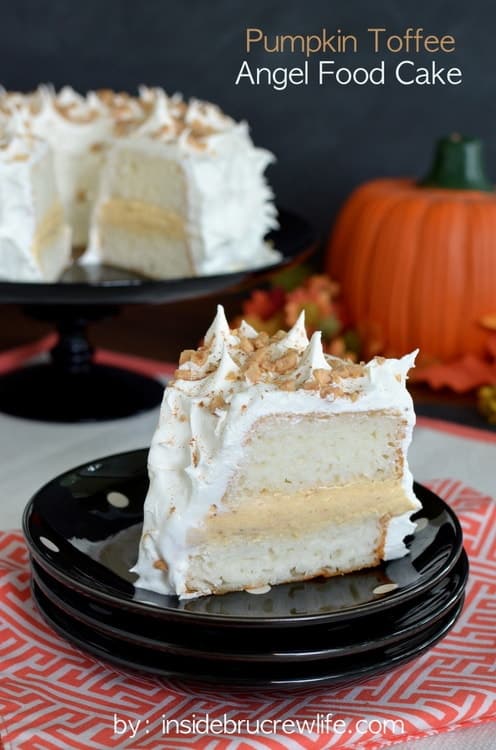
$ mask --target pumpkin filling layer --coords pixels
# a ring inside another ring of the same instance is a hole
[[[100,221],[120,227],[134,229],[145,232],[160,232],[171,238],[178,239],[184,238],[186,234],[184,219],[177,212],[135,200],[111,199],[100,207],[99,212]]]
[[[370,517],[387,519],[413,509],[411,502],[406,496],[401,482],[397,480],[359,482],[339,487],[316,488],[290,494],[263,492],[257,496],[245,498],[235,510],[213,513],[201,528],[191,532],[190,541],[215,543],[229,545],[235,535],[245,539],[273,535],[275,531],[280,536],[288,535],[295,537],[312,532],[318,532],[322,525],[334,524],[339,525]]]
[[[64,219],[62,206],[57,201],[46,213],[37,227],[33,240],[32,247],[32,251],[35,256],[39,257],[48,244],[52,242],[63,226]]]

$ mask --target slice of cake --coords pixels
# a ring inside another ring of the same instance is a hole
[[[127,136],[115,140],[102,174],[100,189],[93,216],[89,247],[81,262],[102,263],[135,271],[145,276],[160,279],[222,273],[276,262],[280,256],[264,242],[265,233],[277,226],[272,194],[262,173],[274,157],[267,151],[255,148],[249,136],[246,123],[235,123],[213,105],[193,100],[187,104],[178,96],[168,98],[163,92],[155,91],[152,111],[140,126],[131,129]],[[141,98],[147,102],[145,89]]]
[[[51,153],[47,144],[29,135],[13,134],[0,130],[0,279],[12,281],[55,281],[70,262],[71,250],[71,234],[69,226],[65,224],[63,211],[56,187]]]
[[[404,383],[416,354],[397,360],[376,358],[367,364],[356,364],[323,354],[319,332],[308,342],[302,315],[292,330],[270,337],[243,323],[238,330],[230,330],[221,307],[199,350],[184,351],[173,381],[167,386],[149,456],[150,488],[145,502],[143,532],[136,567],[139,587],[187,598],[339,574],[379,565],[380,561],[400,557],[408,552],[402,540],[416,528],[409,516],[421,506],[414,494],[406,456],[415,419],[412,402]]]

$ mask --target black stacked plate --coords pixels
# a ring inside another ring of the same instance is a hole
[[[170,678],[222,685],[250,687],[340,686],[388,671],[420,655],[446,635],[455,623],[462,609],[468,568],[460,526],[452,510],[433,493],[417,484],[415,490],[424,507],[417,515],[417,532],[407,541],[411,554],[370,570],[332,578],[278,586],[260,595],[241,592],[184,601],[133,587],[134,575],[128,572],[135,560],[147,487],[146,450],[106,457],[69,471],[43,487],[28,504],[22,524],[31,556],[33,595],[45,619],[59,633],[86,651],[119,665]]]

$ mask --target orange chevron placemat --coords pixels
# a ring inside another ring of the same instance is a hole
[[[399,742],[496,719],[496,502],[454,480],[439,480],[429,485],[456,509],[464,528],[465,546],[470,558],[471,572],[464,611],[454,630],[442,642],[408,666],[364,683],[338,690],[325,689],[279,693],[231,693],[220,689],[191,687],[115,668],[87,655],[60,638],[45,625],[31,598],[27,554],[20,532],[0,533],[0,737],[6,750],[136,748],[197,748],[201,750],[258,750],[262,748],[365,748],[375,750]]]

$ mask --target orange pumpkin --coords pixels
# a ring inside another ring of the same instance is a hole
[[[453,136],[439,142],[433,167],[428,177],[419,184],[411,179],[378,179],[362,185],[350,196],[340,213],[329,241],[327,259],[327,272],[341,284],[343,296],[355,325],[376,338],[387,356],[399,356],[419,346],[424,360],[450,361],[466,353],[483,354],[489,331],[481,324],[482,318],[496,314],[496,195],[482,168],[481,145],[478,140]]]

